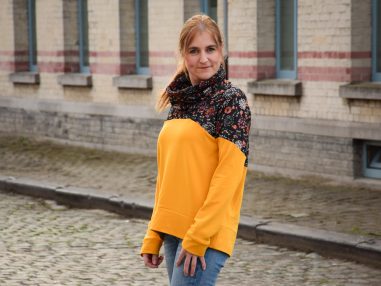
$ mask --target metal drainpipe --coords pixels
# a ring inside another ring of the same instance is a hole
[[[225,61],[226,75],[226,79],[230,78],[229,77],[229,69],[228,62],[229,64],[228,57],[228,0],[224,0],[224,35],[225,43],[224,41],[225,57]]]

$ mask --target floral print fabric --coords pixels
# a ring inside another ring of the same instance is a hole
[[[215,138],[221,137],[234,143],[246,156],[245,167],[248,163],[249,141],[249,135],[251,120],[251,115],[245,94],[239,89],[233,86],[229,81],[225,80],[225,72],[221,65],[217,73],[209,79],[193,86],[192,85],[186,74],[180,74],[170,83],[166,90],[168,94],[171,105],[167,120],[176,119],[191,119],[201,125],[209,134]]]

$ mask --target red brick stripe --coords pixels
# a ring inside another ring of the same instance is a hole
[[[15,62],[13,61],[0,61],[0,70],[12,72],[17,71],[26,71],[29,69],[29,65],[28,62],[22,61]]]
[[[240,58],[275,58],[275,52],[273,51],[233,51],[229,51],[229,54],[228,52],[229,57]]]
[[[121,57],[133,57],[135,58],[136,53],[133,51],[121,51],[120,53]]]
[[[150,70],[152,75],[157,76],[168,76],[173,75],[176,71],[176,65],[166,64],[157,64],[153,65],[150,65]]]
[[[90,72],[93,74],[115,75],[126,74],[131,74],[135,69],[135,65],[131,64],[122,64],[124,65],[118,64],[97,63],[92,63],[94,64],[90,64]]]
[[[98,63],[90,64],[90,72],[94,74],[116,75],[125,74],[131,74],[135,69],[135,65],[131,64],[116,64]],[[64,63],[62,62],[41,62],[38,66],[39,72],[52,73],[60,73],[67,72],[65,73],[75,72],[79,72],[79,64],[75,62]]]
[[[356,51],[352,52],[328,51],[302,51],[298,53],[298,58],[303,59],[311,58],[350,59],[354,59],[371,58],[371,51]],[[229,57],[242,58],[275,58],[275,51],[229,51]],[[90,51],[90,57],[135,57],[135,52],[133,51]],[[58,50],[54,51],[44,50],[38,50],[38,56],[74,56],[78,55],[78,51],[74,50]],[[150,51],[149,54],[152,57],[173,57],[177,55],[174,51]],[[28,50],[20,50],[18,51],[0,51],[0,55],[7,56],[21,56],[28,55]]]
[[[298,58],[301,59],[319,59],[323,58],[328,59],[366,59],[371,58],[371,52],[369,51],[348,52],[328,51],[324,51],[320,52],[316,51],[306,51],[304,52],[299,52],[298,54]]]
[[[228,69],[229,77],[229,78],[250,79],[257,79],[274,78],[275,74],[275,67],[271,66],[251,66],[233,65],[229,65]]]
[[[116,51],[118,52],[110,51],[90,51],[89,53],[90,57],[117,57],[115,58],[124,57],[135,57],[135,52],[131,51]],[[79,55],[79,51],[73,50],[65,50],[67,51],[61,50],[52,51],[46,50],[39,50],[38,52],[38,56],[54,57],[71,56],[77,56]],[[24,56],[28,55],[28,51],[0,51],[0,56]]]
[[[371,72],[370,68],[358,67],[349,68],[343,67],[319,67],[313,66],[309,67],[301,66],[298,69],[298,77],[300,80],[313,81],[336,81],[341,82],[370,80],[371,76]],[[44,61],[42,57],[51,57],[78,56],[78,51],[71,50],[43,51],[39,50],[37,55],[41,57],[38,62],[38,68],[40,72],[52,73],[69,72],[78,72],[78,63],[74,62],[64,63],[62,58],[52,62]],[[229,74],[230,78],[256,79],[275,78],[275,66],[241,65],[229,65]],[[303,51],[298,53],[299,59],[367,59],[371,58],[371,52],[367,51],[341,52],[337,51]],[[28,65],[27,61],[11,57],[25,56],[29,53],[25,50],[20,50],[16,51],[0,51],[0,56],[10,57],[8,60],[0,61],[0,70],[13,71],[28,70]],[[135,68],[134,64],[106,63],[92,63],[90,67],[92,73],[101,74],[128,74],[134,72]],[[135,51],[90,51],[90,58],[111,58],[115,60],[122,58],[135,58]],[[275,58],[275,51],[231,51],[228,56],[238,58]],[[155,76],[167,76],[171,75],[175,72],[176,68],[175,64],[150,65],[151,73]],[[175,56],[175,52],[171,51],[150,51],[150,57],[166,58]]]
[[[303,51],[298,53],[298,59],[321,59],[323,58],[328,59],[366,59],[371,58],[371,52],[369,51],[345,52],[333,51]],[[229,51],[229,57],[240,58],[275,58],[275,51],[262,51],[258,52],[254,51]]]
[[[172,51],[150,51],[149,54],[150,57],[159,57],[157,58],[164,57],[175,57],[176,55],[176,53]]]
[[[363,81],[369,81],[371,78],[371,67],[355,67],[351,68],[341,67],[298,67],[298,79],[305,81],[323,81],[340,82]],[[243,79],[263,79],[275,77],[275,68],[272,66],[255,66],[229,65],[229,77]],[[135,68],[135,64],[119,64],[93,63],[89,66],[92,74],[107,74],[111,75],[130,74],[134,72]],[[79,72],[79,67],[78,63],[74,62],[65,63],[61,62],[38,62],[38,72],[49,73]],[[28,62],[22,61],[18,62],[10,61],[0,61],[0,69],[4,71],[24,71],[28,69]],[[150,65],[152,75],[157,76],[168,76],[173,75],[176,70],[176,66],[170,64],[166,65]]]
[[[9,62],[3,61],[5,62],[0,62],[0,70],[5,71],[14,71],[15,69],[15,64],[16,63],[12,62],[7,61]]]
[[[136,68],[135,64],[122,64],[120,65],[121,67],[121,74],[124,75],[128,74],[132,74],[134,73]]]
[[[371,69],[362,67],[353,68],[337,67],[298,67],[298,79],[306,81],[327,81],[340,82],[363,81],[369,81],[371,77]]]
[[[51,51],[47,51],[39,50],[38,52],[38,56],[45,57],[43,56],[50,57],[55,57],[72,56],[78,56],[79,54],[79,52],[74,50],[68,50],[64,51],[64,50]]]
[[[90,51],[89,53],[90,57],[103,58],[111,58],[128,57],[135,57],[135,52],[131,51]]]
[[[0,49],[0,56],[24,56],[28,55],[28,51],[27,50],[13,51],[1,51]]]
[[[79,72],[79,64],[74,62],[69,62],[65,63],[61,62],[39,62],[38,65],[38,70],[39,72],[48,73],[68,73]]]

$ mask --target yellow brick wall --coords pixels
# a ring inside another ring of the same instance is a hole
[[[4,95],[11,96],[12,94],[9,90],[11,85],[8,79],[8,76],[10,72],[9,63],[14,61],[14,56],[8,53],[11,51],[14,51],[15,43],[14,32],[14,28],[13,19],[14,21],[13,12],[13,0],[7,0],[2,2],[0,12],[0,27],[3,27],[1,31],[0,51],[4,51],[0,55],[0,95]]]
[[[40,71],[40,85],[12,84],[9,80],[9,74],[13,72],[11,65],[17,59],[27,61],[27,55],[15,55],[15,50],[27,50],[26,25],[25,3],[20,0],[5,0],[0,2],[0,25],[7,28],[2,30],[0,45],[0,96],[9,96],[43,98],[77,101],[106,102],[116,104],[138,104],[153,105],[158,95],[170,79],[176,67],[177,61],[176,56],[179,32],[185,19],[199,10],[199,1],[173,0],[149,0],[149,34],[150,66],[153,77],[153,90],[122,90],[113,86],[112,78],[120,75],[116,70],[120,66],[135,67],[135,25],[134,0],[88,0],[90,65],[111,68],[108,72],[97,71],[92,74],[93,87],[89,88],[63,87],[57,83],[57,77],[64,72],[49,70],[49,65],[78,63],[78,56],[74,53],[78,49],[77,36],[77,2],[73,0],[58,1],[36,0],[38,61],[41,69],[45,66],[48,71]],[[247,83],[256,79],[254,75],[256,70],[270,68],[275,65],[275,60],[271,53],[275,53],[275,0],[228,0],[228,33],[229,67],[238,74],[242,71],[251,76],[241,77],[231,77],[232,82],[245,91],[255,115],[284,116],[366,122],[381,122],[380,105],[379,101],[349,100],[341,98],[338,91],[340,86],[349,82],[345,80],[302,80],[303,94],[300,99],[275,96],[252,95],[247,92]],[[321,70],[323,77],[326,68],[334,70],[332,77],[347,70],[362,70],[370,67],[370,58],[365,56],[357,57],[355,53],[369,53],[371,40],[370,0],[355,1],[347,0],[329,1],[298,0],[298,51],[301,56],[298,60],[299,76],[303,77],[311,70]],[[218,23],[222,31],[224,26],[223,0],[218,0]],[[322,57],[309,55],[309,53],[326,53]],[[330,52],[338,54],[325,56]],[[263,52],[268,56],[257,55]]]
[[[119,1],[119,7],[120,11],[118,16],[117,14],[117,19],[119,19],[119,30],[120,46],[120,50],[124,52],[135,52],[135,23],[134,0],[126,0],[124,1]],[[124,63],[130,63],[135,64],[136,61],[125,58],[121,60]]]
[[[0,26],[3,27],[1,31],[1,35],[0,48],[2,50],[14,50],[15,40],[14,28],[13,19],[14,19],[13,14],[13,1],[11,0],[3,0],[2,3],[0,11]]]

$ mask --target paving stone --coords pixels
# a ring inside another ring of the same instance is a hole
[[[140,246],[148,221],[133,219],[127,219],[104,211],[71,209],[63,210],[52,209],[42,200],[0,192],[0,285],[10,286],[15,285],[71,285],[168,285],[167,276],[164,264],[157,269],[149,269],[144,266],[139,254]],[[324,258],[316,254],[306,254],[238,239],[233,256],[228,260],[220,275],[217,285],[225,286],[238,285],[258,286],[281,285],[287,286],[304,285],[334,285],[379,286],[381,279],[381,270],[346,261]]]

